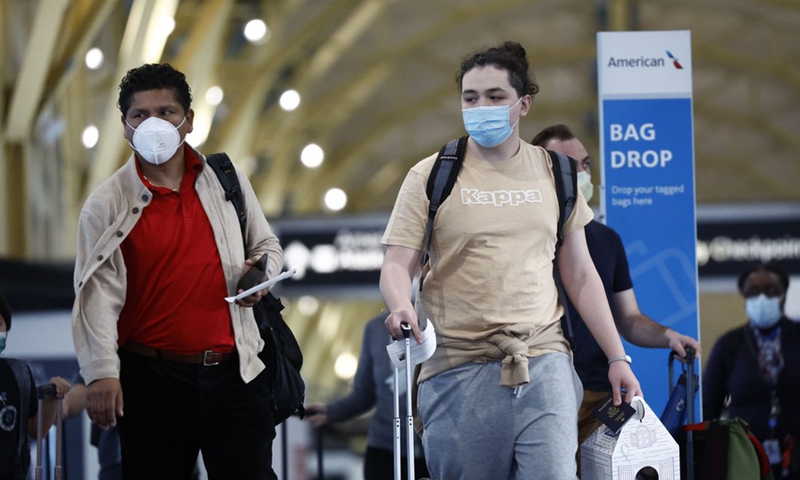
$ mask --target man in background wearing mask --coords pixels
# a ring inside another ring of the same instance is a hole
[[[264,291],[229,305],[223,298],[236,293],[236,282],[264,253],[269,253],[268,276],[277,275],[282,267],[282,251],[264,216],[249,180],[238,171],[249,224],[243,239],[235,210],[226,200],[222,186],[203,155],[184,142],[194,125],[190,89],[183,74],[167,64],[149,64],[130,70],[121,82],[118,102],[123,133],[134,151],[128,161],[89,196],[80,214],[74,283],[73,334],[81,373],[87,384],[87,412],[102,429],[118,424],[121,438],[123,473],[125,479],[189,479],[200,450],[210,479],[276,479],[271,467],[271,444],[275,434],[263,364],[256,355],[263,346],[251,308]]]
[[[747,323],[722,335],[715,344],[707,360],[703,376],[703,408],[704,420],[718,419],[726,408],[728,418],[739,417],[748,423],[753,434],[760,440],[770,462],[775,479],[800,479],[800,446],[796,445],[800,437],[800,324],[787,318],[784,309],[789,282],[788,273],[776,264],[758,264],[745,269],[738,278],[738,289],[743,298]]]
[[[681,357],[685,357],[685,348],[690,347],[701,353],[698,341],[659,324],[642,313],[639,309],[634,291],[624,247],[618,233],[609,227],[592,219],[585,227],[586,240],[592,260],[601,278],[613,315],[618,330],[625,339],[637,346],[648,348],[669,348],[676,351]],[[579,444],[583,442],[592,432],[602,424],[591,412],[612,390],[607,378],[608,366],[605,356],[572,303],[567,298],[570,319],[574,336],[574,365],[584,387],[584,397],[579,413]],[[578,185],[587,202],[592,198],[594,188],[591,182],[591,159],[585,148],[566,125],[559,124],[544,129],[532,139],[533,144],[568,155],[576,161]]]
[[[36,389],[33,376],[27,363],[22,360],[0,357],[0,479],[9,480],[23,480],[28,478],[27,474],[31,464],[29,437],[37,438],[38,414],[42,414],[44,431],[49,430],[55,420],[56,412],[56,397],[48,396],[43,400],[42,412],[38,412]],[[12,311],[4,297],[0,294],[0,354],[5,350],[8,333],[11,327]],[[61,377],[52,377],[48,382],[56,386],[57,394],[63,397],[70,389],[70,383]]]

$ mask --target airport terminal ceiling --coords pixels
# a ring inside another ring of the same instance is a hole
[[[522,137],[532,137],[539,129],[556,122],[571,124],[595,155],[597,151],[596,32],[612,30],[692,30],[697,195],[698,203],[800,201],[800,136],[800,4],[789,1],[469,0],[3,0],[0,7],[0,74],[2,198],[2,254],[30,259],[71,258],[77,213],[88,193],[130,155],[115,105],[119,81],[127,69],[145,62],[171,62],[186,73],[194,92],[195,126],[203,152],[226,151],[248,173],[269,219],[328,214],[321,197],[329,188],[341,188],[349,198],[343,214],[389,211],[407,168],[463,132],[455,75],[463,55],[510,38],[526,46],[541,90],[530,115],[521,122]],[[269,29],[265,40],[250,44],[242,34],[246,22],[260,17]],[[313,170],[300,164],[301,150],[312,142],[324,150],[324,163]],[[301,102],[294,111],[285,111],[279,105],[280,96],[289,89],[299,92]],[[87,67],[84,57],[91,48],[101,49],[103,62],[95,71]],[[91,149],[80,140],[88,125],[96,125],[100,138]],[[213,86],[221,87],[222,101],[214,105],[205,93]]]

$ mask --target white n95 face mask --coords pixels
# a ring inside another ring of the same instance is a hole
[[[183,143],[178,129],[182,126],[186,119],[186,116],[177,127],[167,121],[157,117],[149,117],[136,128],[132,127],[126,120],[127,125],[134,130],[131,145],[146,162],[156,165],[164,163],[169,160]]]
[[[585,171],[577,172],[577,183],[578,187],[581,191],[587,203],[589,202],[593,195],[594,187],[591,182],[591,178],[590,174]]]

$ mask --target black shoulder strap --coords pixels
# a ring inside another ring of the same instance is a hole
[[[27,425],[29,414],[29,408],[31,397],[32,382],[28,366],[24,361],[15,359],[5,359],[13,373],[17,384],[20,395],[20,415],[18,416],[19,426],[19,439],[18,443],[19,455],[22,455],[22,447],[27,445],[28,439]]]
[[[573,210],[576,202],[577,182],[576,166],[574,160],[562,153],[548,150],[551,159],[555,186],[559,207],[559,216],[557,226],[556,260],[557,259],[558,249],[563,239],[563,227]],[[553,271],[559,299],[564,311],[563,324],[566,328],[566,336],[571,348],[575,350],[574,336],[567,299],[557,262],[554,260]]]
[[[468,136],[464,136],[450,141],[442,147],[434,163],[426,185],[426,192],[429,203],[428,217],[424,241],[423,264],[425,263],[427,253],[430,247],[431,235],[435,216],[440,206],[451,193],[463,163]]]
[[[552,160],[552,167],[554,175],[555,186],[559,204],[559,218],[557,226],[557,236],[559,244],[563,239],[563,227],[573,211],[576,202],[577,188],[577,177],[575,161],[563,153],[547,150]]]
[[[246,215],[244,199],[238,177],[232,162],[226,153],[207,154],[206,159],[208,164],[216,174],[225,192],[225,196],[226,200],[231,202],[235,209],[239,221],[243,239],[246,238],[245,232],[246,226]]]

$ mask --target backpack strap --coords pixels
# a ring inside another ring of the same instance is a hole
[[[575,161],[563,153],[548,150],[551,160],[554,178],[554,182],[559,206],[559,216],[557,226],[557,240],[555,257],[557,261],[558,250],[563,240],[563,227],[573,210],[576,202],[577,182],[577,177]],[[557,262],[554,261],[553,269],[555,281],[560,302],[563,307],[564,313],[563,323],[566,328],[567,339],[573,352],[575,348],[574,335],[566,295]]]
[[[20,395],[20,414],[18,417],[19,425],[18,454],[17,458],[21,458],[23,446],[28,446],[28,441],[27,424],[30,413],[29,408],[31,397],[32,384],[30,371],[28,365],[22,360],[6,358],[5,360],[12,371],[14,375]]]
[[[551,158],[555,185],[559,206],[559,218],[557,226],[557,230],[558,246],[563,241],[563,226],[571,215],[575,205],[577,197],[577,177],[575,161],[563,153],[547,150]]]
[[[239,222],[243,240],[246,238],[245,232],[246,226],[246,214],[244,200],[239,180],[233,164],[226,153],[214,153],[206,156],[206,160],[208,164],[216,174],[225,192],[225,196],[226,200],[231,202],[236,211]]]
[[[465,154],[468,136],[452,140],[442,147],[435,161],[427,181],[426,192],[429,202],[428,217],[424,240],[424,249],[422,259],[422,266],[426,263],[428,255],[435,216],[440,206],[451,193],[462,166]]]

